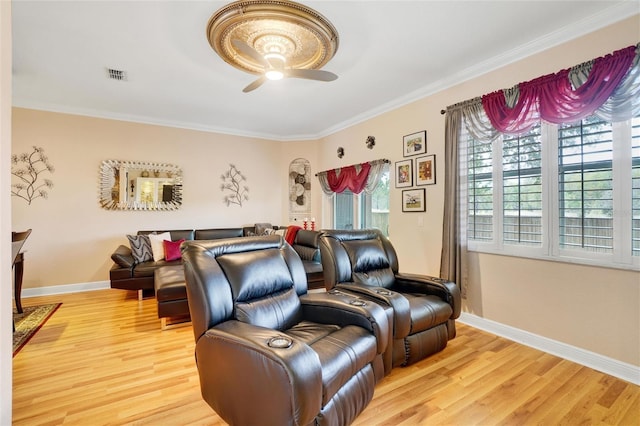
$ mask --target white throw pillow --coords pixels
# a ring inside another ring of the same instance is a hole
[[[149,234],[149,238],[151,245],[153,256],[153,260],[156,262],[164,259],[165,257],[164,246],[163,241],[166,240],[171,241],[171,236],[170,232],[166,232],[159,234]]]

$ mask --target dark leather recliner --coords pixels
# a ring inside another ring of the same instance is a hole
[[[461,307],[459,287],[455,283],[434,277],[399,273],[397,254],[389,240],[378,230],[323,230],[320,239],[320,248],[326,289],[331,292],[346,292],[393,308],[393,338],[392,349],[393,366],[407,366],[445,348],[448,341],[455,337],[455,319],[459,316]]]
[[[203,399],[227,422],[233,425],[343,425],[350,424],[372,399],[375,383],[384,376],[382,359],[391,331],[384,309],[376,304],[348,296],[323,293],[307,294],[306,275],[299,257],[280,235],[272,235],[212,241],[189,241],[182,245],[188,301],[196,344],[195,354]]]
[[[299,229],[297,232],[292,246],[301,258],[307,277],[308,288],[313,289],[324,288],[324,281],[321,261],[320,261],[319,238],[319,231]]]

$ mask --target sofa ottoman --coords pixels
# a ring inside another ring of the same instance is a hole
[[[161,329],[165,330],[173,326],[185,324],[190,321],[190,315],[186,291],[186,285],[183,266],[179,265],[162,266],[156,269],[154,273],[154,282],[157,305],[158,316],[161,321]]]

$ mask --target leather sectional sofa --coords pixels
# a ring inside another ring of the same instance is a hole
[[[158,306],[158,316],[161,320],[162,328],[167,328],[167,318],[187,317],[189,313],[181,259],[170,261],[165,260],[136,263],[130,247],[125,245],[121,245],[110,255],[114,263],[110,271],[110,278],[111,288],[138,291],[139,298],[151,296],[155,294]],[[324,281],[319,246],[319,232],[299,229],[296,234],[292,246],[301,259],[307,276],[308,289],[324,288]],[[137,235],[170,232],[172,242],[182,239],[186,241],[199,240],[215,240],[256,235],[263,232],[266,224],[257,224],[251,227],[200,229],[192,230],[148,231],[138,231]]]
[[[181,265],[181,260],[168,262],[164,260],[156,262],[152,261],[136,264],[129,246],[121,245],[112,253],[111,258],[114,262],[110,270],[110,286],[117,289],[143,291],[145,295],[152,295],[154,290],[154,271],[162,266]],[[319,246],[319,231],[299,230],[296,236],[293,247],[302,259],[308,281],[309,288],[324,288],[324,283]],[[170,232],[172,241],[177,241],[181,239],[190,240],[210,240],[248,236],[255,232],[255,227],[239,227],[235,228],[222,228],[187,230],[151,231],[137,231],[138,235],[144,234]]]
[[[177,265],[182,265],[182,260],[169,261],[163,260],[157,262],[153,260],[141,263],[136,263],[130,247],[125,245],[120,245],[111,255],[114,264],[110,270],[110,284],[112,288],[127,290],[134,290],[138,291],[140,296],[145,295],[152,295],[154,291],[154,274],[156,270],[164,266]],[[238,237],[245,236],[245,231],[243,227],[237,228],[225,228],[190,230],[150,231],[138,231],[136,235],[170,232],[172,241],[177,241],[181,239],[188,240],[205,240]]]

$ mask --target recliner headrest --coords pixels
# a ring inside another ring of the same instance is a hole
[[[276,293],[286,289],[291,289],[294,285],[291,274],[287,265],[277,248],[236,253],[227,253],[217,257],[218,262],[224,273],[230,285],[233,295],[233,299],[237,302],[244,302],[261,298],[267,295]]]
[[[380,231],[373,229],[367,229],[363,230],[325,230],[321,231],[326,235],[341,241],[366,240],[375,239],[379,238]]]
[[[209,254],[217,258],[218,257],[226,254],[259,250],[263,250],[271,248],[280,249],[284,243],[284,241],[282,237],[278,235],[270,235],[272,236],[252,237],[244,237],[230,238],[208,242],[206,247]]]
[[[372,239],[370,240],[356,240],[343,242],[343,244],[351,262],[352,266],[352,270],[354,273],[389,268],[390,265],[383,247],[381,243],[378,239]]]

